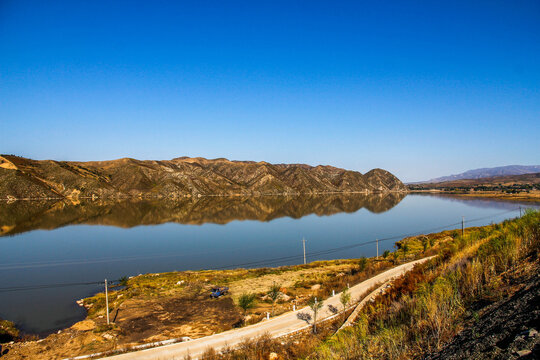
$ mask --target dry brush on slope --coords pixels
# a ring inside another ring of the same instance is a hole
[[[240,348],[223,352],[208,351],[203,358],[207,360],[264,359],[391,359],[532,359],[540,356],[540,338],[538,334],[540,285],[538,274],[540,267],[540,212],[530,213],[522,218],[484,227],[467,229],[463,238],[456,230],[405,239],[400,242],[398,250],[391,255],[402,259],[422,251],[426,243],[425,254],[439,253],[438,257],[419,266],[395,282],[393,286],[360,312],[355,326],[333,335],[339,324],[334,324],[317,336],[302,334],[294,338],[271,339],[265,336],[245,342]]]
[[[490,319],[493,311],[514,300],[513,294],[521,289],[530,287],[528,283],[531,278],[516,276],[518,272],[532,271],[532,280],[538,277],[540,241],[540,212],[531,212],[522,218],[468,231],[463,239],[459,236],[455,241],[448,242],[436,259],[419,266],[395,283],[392,289],[362,312],[354,328],[339,334],[317,350],[314,359],[399,359],[420,358],[443,349],[464,327],[480,318]],[[456,353],[454,359],[480,358],[485,359],[498,358],[511,359],[520,356],[507,346],[513,341],[512,330],[509,342],[490,343],[495,337],[505,338],[505,328],[508,324],[503,321],[492,327],[489,336],[468,339],[470,352]],[[522,312],[530,308],[538,313],[538,303],[524,301],[521,307]],[[437,358],[449,358],[451,352]],[[493,303],[492,308],[484,306]],[[534,300],[536,295],[528,298]]]

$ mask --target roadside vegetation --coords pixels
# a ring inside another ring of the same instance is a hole
[[[243,293],[238,299],[238,306],[243,309],[244,313],[244,317],[249,309],[253,308],[255,306],[256,298],[256,294],[250,293]]]
[[[386,257],[394,261],[420,253],[432,253],[435,248],[437,256],[431,260],[418,266],[396,281],[384,294],[377,297],[360,311],[354,325],[336,333],[343,319],[320,325],[318,334],[304,332],[288,338],[272,339],[266,336],[243,343],[239,349],[217,353],[211,349],[202,358],[206,360],[223,359],[313,359],[317,360],[344,359],[401,359],[422,358],[441,349],[461,330],[469,324],[477,321],[483,308],[508,297],[525,286],[516,280],[516,275],[529,271],[538,272],[540,248],[540,212],[529,211],[521,218],[483,227],[466,229],[464,236],[458,230],[408,238],[397,243],[397,250]]]
[[[10,353],[14,358],[53,359],[129,347],[137,344],[187,336],[195,338],[258,322],[272,312],[276,315],[292,310],[292,306],[320,306],[333,290],[340,292],[391,267],[420,258],[438,255],[399,279],[359,313],[354,326],[336,333],[350,312],[326,322],[317,319],[316,335],[312,330],[280,339],[262,338],[244,342],[239,349],[218,353],[209,350],[204,359],[268,359],[271,354],[276,359],[349,359],[376,358],[397,359],[416,358],[442,347],[474,316],[476,304],[496,301],[505,295],[509,280],[503,276],[520,264],[538,260],[540,212],[528,212],[523,218],[483,227],[465,229],[464,237],[456,230],[410,237],[397,242],[394,251],[384,252],[381,257],[313,262],[309,264],[274,268],[190,271],[140,275],[132,278],[123,278],[120,285],[110,290],[109,298],[112,326],[105,324],[105,296],[101,293],[82,301],[88,312],[88,318],[70,328],[41,340],[10,346]],[[228,286],[229,294],[216,299],[209,298],[212,286]],[[341,297],[341,304],[345,309],[352,301],[345,291]]]
[[[438,350],[461,330],[467,320],[478,316],[474,309],[479,303],[492,302],[504,297],[512,281],[504,275],[527,262],[538,262],[540,239],[540,212],[528,212],[523,218],[513,220],[467,232],[463,238],[459,236],[442,248],[438,257],[417,267],[395,283],[391,290],[363,310],[357,320],[357,325],[329,339],[316,349],[313,359],[396,359],[417,358],[430,352]]]

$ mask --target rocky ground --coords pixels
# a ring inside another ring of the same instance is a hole
[[[510,296],[490,304],[477,304],[469,323],[453,340],[437,353],[431,354],[424,359],[428,360],[482,359],[540,359],[540,279],[539,275],[540,267],[538,261],[531,263],[527,263],[514,273],[508,275],[512,284],[508,291]]]

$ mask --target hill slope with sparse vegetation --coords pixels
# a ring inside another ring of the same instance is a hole
[[[316,350],[313,359],[402,359],[417,358],[440,359],[497,359],[538,358],[540,338],[537,334],[540,316],[539,288],[538,284],[540,244],[540,212],[529,212],[522,218],[465,232],[465,237],[458,236],[444,247],[437,258],[419,266],[394,284],[393,288],[361,312],[354,327],[346,330],[329,339]]]
[[[35,160],[4,154],[0,159],[0,199],[75,198],[118,198],[133,197],[156,198],[174,198],[187,196],[218,195],[308,194],[358,192],[368,193],[383,192],[407,192],[406,186],[392,174],[382,169],[374,169],[365,174],[328,166],[312,166],[301,164],[272,164],[264,162],[230,161],[226,159],[180,158],[163,161],[139,160],[128,158],[109,161],[73,162],[46,160]]]

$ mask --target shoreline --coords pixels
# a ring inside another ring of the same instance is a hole
[[[373,195],[398,194],[407,194],[411,191],[327,191],[329,192],[285,193],[268,193],[264,194],[250,193],[212,194],[188,194],[177,196],[137,196],[119,196],[101,197],[97,196],[59,197],[43,197],[21,198],[9,197],[11,198],[0,198],[0,202],[31,201],[56,200],[70,200],[75,201],[83,199],[86,200],[115,200],[119,201],[126,200],[171,200],[187,198],[220,197],[270,197],[275,196],[284,197],[307,196],[332,195],[346,195],[350,194]]]
[[[499,192],[458,192],[448,191],[433,189],[428,189],[424,190],[410,190],[407,194],[416,195],[435,195],[449,197],[472,198],[481,198],[501,200],[512,201],[540,202],[540,191],[529,193],[520,193],[514,194]]]
[[[106,325],[104,313],[105,297],[103,291],[75,302],[87,310],[85,317],[71,326],[38,338],[36,334],[26,334],[17,342],[22,342],[25,346],[40,347],[43,342],[52,341],[56,342],[61,338],[81,337],[85,341],[99,341],[99,349],[106,350],[115,343],[130,347],[148,342],[165,341],[171,338],[180,338],[184,336],[195,338],[225,331],[235,328],[234,324],[238,311],[236,303],[239,295],[247,292],[258,294],[258,305],[249,312],[247,325],[264,321],[265,314],[271,310],[271,303],[263,297],[267,289],[274,281],[280,283],[285,298],[277,303],[275,316],[290,312],[294,303],[296,307],[305,306],[309,296],[315,294],[322,299],[332,296],[332,290],[341,291],[344,287],[351,286],[371,278],[380,273],[404,263],[435,254],[438,249],[458,233],[455,229],[440,232],[402,238],[396,242],[396,250],[376,257],[316,261],[306,264],[256,268],[240,268],[228,270],[198,270],[144,274],[130,277],[126,288],[114,287],[109,288],[109,301],[111,319],[115,319],[111,326]],[[153,329],[158,325],[151,322],[147,325],[154,333],[139,337],[123,337],[123,324],[138,319],[146,323],[156,309],[155,305],[163,306],[187,292],[192,292],[194,287],[199,293],[187,303],[174,303],[176,308],[168,319],[174,319],[178,311],[182,312],[191,305],[201,308],[202,316],[190,319],[187,323],[170,325],[165,329]],[[209,288],[215,285],[225,285],[231,287],[231,294],[217,299],[210,299],[206,294]],[[422,243],[426,237],[431,239],[428,250],[422,250]],[[207,328],[210,322],[213,326],[202,332],[198,331],[196,327]],[[193,327],[190,333],[185,333],[185,326]],[[213,312],[216,305],[220,312],[216,316]],[[474,227],[465,229],[470,232]]]
[[[379,257],[316,261],[307,264],[247,269],[185,271],[147,274],[130,277],[123,287],[110,288],[108,300],[112,323],[108,325],[105,320],[105,294],[101,292],[77,302],[88,310],[84,320],[41,339],[29,337],[20,339],[10,347],[20,354],[31,355],[37,360],[75,356],[104,352],[187,337],[194,339],[220,333],[239,327],[264,322],[267,314],[276,307],[273,318],[280,315],[305,306],[312,296],[325,300],[338,292],[372,278],[387,270],[408,262],[439,254],[454,242],[461,238],[460,228],[405,237],[395,243],[395,251],[387,251]],[[243,314],[238,306],[238,298],[246,293],[257,294],[256,306]],[[268,288],[277,283],[284,297],[273,305],[267,296]],[[228,286],[231,293],[217,299],[211,299],[208,295],[212,286]],[[491,229],[497,224],[465,228],[465,236],[482,228]]]

